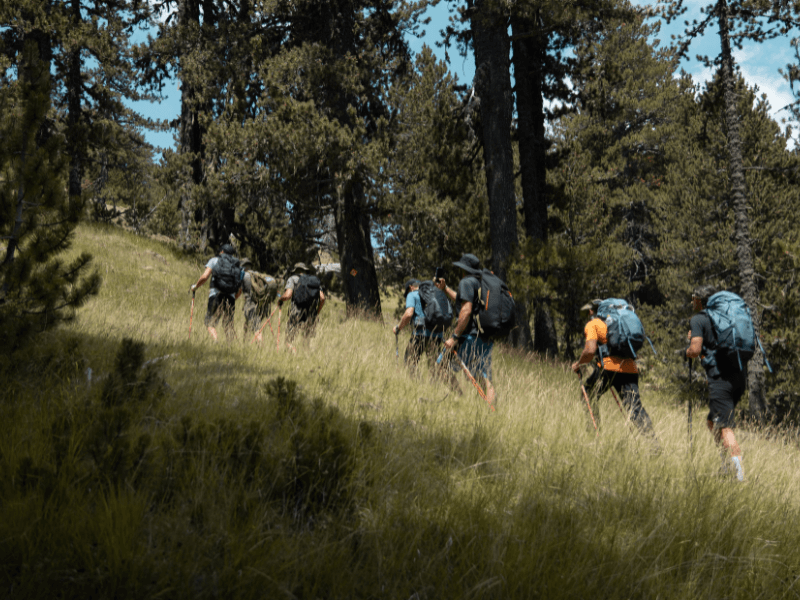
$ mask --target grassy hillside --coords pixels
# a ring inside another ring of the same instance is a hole
[[[42,337],[37,345],[2,366],[6,384],[0,415],[5,424],[0,435],[0,596],[24,598],[521,598],[800,598],[800,449],[792,438],[738,431],[748,477],[744,485],[719,475],[719,457],[706,429],[702,407],[695,409],[694,452],[689,452],[685,407],[675,397],[645,388],[642,396],[664,450],[657,456],[631,431],[610,396],[602,399],[600,436],[589,430],[576,378],[565,366],[495,349],[494,368],[499,404],[494,414],[462,378],[462,396],[425,377],[410,378],[396,352],[389,322],[345,321],[341,302],[326,304],[316,338],[290,352],[267,332],[263,347],[242,339],[240,305],[236,317],[237,341],[213,345],[203,325],[207,288],[198,294],[191,339],[189,335],[190,287],[202,270],[202,262],[182,258],[163,244],[104,227],[81,226],[74,251],[89,250],[105,279],[102,291],[68,328]]]

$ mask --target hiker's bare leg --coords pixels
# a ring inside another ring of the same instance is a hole
[[[215,342],[218,341],[218,335],[215,327],[213,326],[208,326],[207,329],[210,334]]]
[[[495,388],[489,380],[485,378],[481,378],[483,383],[486,394],[487,400],[491,405],[496,407],[496,403],[497,401]]]

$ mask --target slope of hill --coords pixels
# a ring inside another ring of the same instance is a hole
[[[493,413],[464,379],[460,396],[429,377],[410,378],[397,352],[389,324],[344,319],[344,306],[335,300],[325,307],[317,336],[292,352],[268,332],[261,347],[241,337],[242,314],[237,310],[237,340],[213,345],[203,326],[206,288],[197,296],[191,336],[189,286],[201,273],[202,261],[186,258],[162,244],[107,227],[80,226],[74,251],[89,250],[105,280],[102,291],[69,327],[47,335],[4,369],[5,391],[0,410],[5,424],[0,440],[0,589],[7,597],[228,598],[788,598],[800,596],[800,453],[795,439],[740,431],[747,473],[744,485],[719,474],[719,456],[705,428],[705,412],[696,409],[690,453],[685,409],[671,396],[646,389],[643,396],[663,449],[657,456],[632,430],[609,396],[602,399],[600,435],[588,426],[576,378],[565,366],[496,349],[493,365],[500,403]]]

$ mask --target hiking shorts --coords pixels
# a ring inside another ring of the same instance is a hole
[[[478,337],[467,335],[461,342],[457,350],[457,354],[465,364],[471,373],[475,378],[482,377],[488,381],[492,381],[492,368],[491,363],[493,342],[484,340]],[[453,370],[461,370],[461,366],[454,362],[453,365]]]
[[[729,379],[713,378],[708,378],[709,400],[709,411],[707,420],[713,423],[715,428],[735,428],[735,409],[741,399],[746,388],[746,376],[742,374]]]
[[[209,297],[208,304],[207,313],[205,317],[205,323],[206,327],[216,327],[222,317],[224,317],[224,325],[232,322],[235,306],[235,297],[220,292],[214,295]]]

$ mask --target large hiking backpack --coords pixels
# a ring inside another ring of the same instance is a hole
[[[714,294],[709,298],[704,309],[710,320],[716,339],[715,360],[717,356],[723,356],[731,360],[735,355],[740,371],[755,354],[756,342],[761,348],[765,361],[771,373],[771,368],[759,340],[755,334],[749,307],[741,297],[734,293],[726,291],[722,291]]]
[[[597,310],[597,316],[604,321],[607,327],[607,343],[600,347],[601,356],[614,356],[624,358],[637,358],[637,353],[641,348],[647,338],[642,322],[635,313],[634,308],[624,299],[610,298],[602,301]]]
[[[508,335],[515,326],[515,304],[507,284],[489,270],[485,268],[479,275],[480,284],[479,293],[479,305],[475,316],[480,336],[487,338],[499,338]]]
[[[240,287],[243,274],[240,264],[239,259],[232,255],[225,253],[221,253],[217,258],[216,263],[212,269],[212,277],[211,286],[228,295],[235,295]]]
[[[316,276],[304,274],[299,276],[299,281],[295,286],[292,295],[292,301],[299,309],[307,310],[316,305],[319,301],[320,297],[321,285],[320,281]]]
[[[276,279],[266,274],[251,270],[249,271],[251,282],[251,296],[253,301],[258,305],[267,304],[273,301],[277,294],[278,288],[278,283]]]
[[[442,332],[452,324],[453,318],[453,310],[447,295],[443,291],[436,287],[432,281],[428,280],[419,284],[418,290],[423,311],[425,318],[425,328],[430,331]]]

